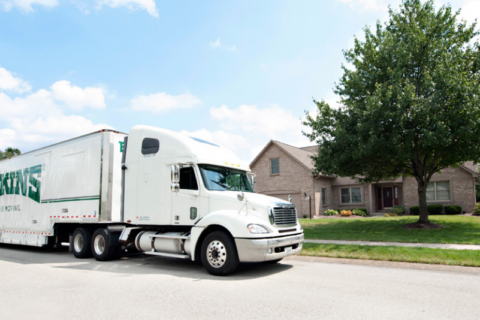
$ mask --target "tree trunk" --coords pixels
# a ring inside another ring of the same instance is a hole
[[[419,210],[419,218],[418,222],[421,223],[425,223],[429,222],[428,215],[427,207],[426,190],[428,183],[420,182],[418,184]]]

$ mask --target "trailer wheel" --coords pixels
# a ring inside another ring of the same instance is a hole
[[[73,253],[76,258],[87,258],[92,256],[91,247],[91,243],[92,235],[90,230],[86,228],[77,228],[74,232],[72,238],[71,248]]]
[[[204,268],[212,275],[224,276],[232,273],[237,269],[239,262],[237,251],[233,240],[231,236],[222,231],[215,231],[206,236],[202,244],[201,253],[201,258]]]
[[[117,256],[119,250],[118,243],[114,244],[110,243],[111,238],[109,236],[107,229],[97,229],[94,233],[92,238],[91,247],[91,252],[96,260],[101,261],[106,261],[111,260]]]

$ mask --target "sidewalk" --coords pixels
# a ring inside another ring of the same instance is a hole
[[[389,242],[385,242],[363,241],[356,241],[334,240],[321,240],[305,239],[304,242],[307,243],[332,244],[347,245],[354,245],[377,246],[386,246],[409,247],[414,247],[437,248],[444,249],[467,250],[480,250],[480,245],[474,245],[452,244],[445,244],[423,243],[411,243]]]

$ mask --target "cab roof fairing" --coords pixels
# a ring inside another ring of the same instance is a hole
[[[187,156],[195,160],[196,164],[208,164],[230,168],[232,168],[243,171],[250,172],[249,164],[245,161],[241,161],[235,154],[228,149],[224,147],[214,143],[165,129],[142,125],[133,127],[130,131],[129,136],[136,136],[140,135],[142,139],[147,137],[160,139],[160,152],[162,156],[171,157],[177,156],[183,158]]]

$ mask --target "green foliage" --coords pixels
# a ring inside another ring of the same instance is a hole
[[[306,213],[305,215],[304,213],[303,218],[306,219],[307,217]]]
[[[355,68],[343,67],[343,74],[335,88],[335,93],[340,96],[341,108],[333,109],[324,101],[315,101],[318,111],[316,117],[309,114],[303,123],[311,128],[311,133],[303,133],[319,145],[320,153],[313,157],[315,165],[314,173],[331,174],[354,178],[364,182],[370,182],[404,176],[414,176],[419,184],[420,221],[428,221],[425,189],[432,175],[444,169],[466,161],[480,159],[480,144],[471,142],[479,140],[480,132],[480,45],[472,41],[478,34],[475,23],[469,26],[462,22],[457,22],[458,13],[454,13],[448,4],[436,11],[433,1],[404,0],[399,11],[389,10],[389,20],[383,25],[378,21],[375,30],[365,27],[365,42],[355,38],[354,48],[344,51],[345,60]]]
[[[357,208],[353,210],[359,210],[364,212],[366,216],[368,213],[368,212],[366,208]]]
[[[366,212],[363,210],[355,209],[352,211],[352,215],[363,216],[363,217],[367,216]]]
[[[392,209],[392,213],[394,213],[398,215],[404,214],[405,210],[404,206],[394,206]]]
[[[476,185],[476,202],[480,202],[480,185]]]
[[[427,206],[427,210],[429,214],[441,214],[443,211],[443,205],[439,205],[439,204],[437,205],[429,205]]]
[[[457,205],[447,205],[443,207],[446,214],[454,215],[455,214],[461,214],[462,212],[462,207]]]
[[[329,209],[325,211],[324,214],[326,216],[330,216],[337,215],[340,213],[337,210]]]
[[[22,152],[19,149],[15,148],[8,147],[10,148],[6,148],[5,151],[1,151],[0,149],[0,160],[1,160],[13,157],[14,156],[22,154],[20,153]]]
[[[411,206],[410,209],[410,214],[413,215],[419,215],[419,206]]]
[[[476,203],[473,211],[473,215],[480,215],[480,203]]]

